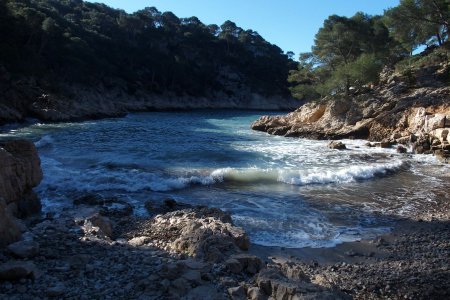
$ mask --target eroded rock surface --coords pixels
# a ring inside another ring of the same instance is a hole
[[[370,91],[343,98],[326,98],[321,101],[307,103],[296,110],[286,115],[261,117],[252,124],[252,129],[286,137],[303,137],[317,139],[327,139],[360,138],[374,141],[405,144],[410,144],[416,153],[424,153],[441,150],[448,156],[450,149],[450,137],[448,133],[450,126],[450,88],[446,85],[437,81],[431,86],[423,85],[407,86],[396,73],[382,75],[379,86]],[[449,69],[447,64],[440,67]]]
[[[36,149],[33,143],[25,140],[18,140],[14,141],[0,142],[0,241],[0,245],[5,245],[19,239],[20,234],[19,226],[15,223],[15,217],[25,217],[39,212],[41,207],[39,199],[34,193],[32,188],[38,185],[42,179],[43,175],[40,165],[40,160]]]

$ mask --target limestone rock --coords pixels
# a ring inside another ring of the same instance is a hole
[[[328,144],[328,148],[333,149],[339,150],[343,150],[347,149],[345,144],[339,141],[332,141]]]
[[[161,245],[166,249],[174,252],[183,253],[212,262],[224,261],[231,254],[237,253],[239,249],[244,250],[248,249],[250,242],[248,237],[242,229],[237,227],[232,224],[230,215],[225,213],[218,209],[202,208],[195,208],[191,209],[186,209],[156,216],[153,223],[149,229],[147,235],[153,239],[165,240],[165,245]]]
[[[254,274],[258,273],[264,266],[262,260],[258,257],[253,255],[245,254],[236,254],[231,257],[228,261],[237,261],[241,265],[241,269],[248,273],[253,275]]]
[[[133,246],[141,246],[151,241],[151,238],[150,238],[146,236],[142,236],[140,237],[136,237],[128,241],[128,245],[129,244]]]
[[[95,215],[91,216],[85,220],[84,225],[84,229],[86,233],[91,233],[95,235],[105,236],[106,237],[111,238],[113,235],[112,223],[109,219],[98,214],[93,214]]]
[[[396,141],[403,144],[408,144],[406,137],[412,134],[419,136],[441,128],[450,127],[450,104],[448,100],[450,95],[450,87],[444,86],[409,88],[396,91],[391,87],[382,84],[369,93],[362,93],[349,98],[328,97],[316,102],[310,102],[303,105],[293,112],[286,115],[274,116],[262,116],[252,124],[252,129],[266,132],[270,134],[317,139],[327,139],[360,138],[375,141]],[[393,85],[398,86],[399,82]]]

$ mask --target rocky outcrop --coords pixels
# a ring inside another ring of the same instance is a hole
[[[7,209],[6,203],[3,198],[0,198],[0,247],[7,245],[20,239],[21,233],[20,229],[14,218]]]
[[[0,233],[0,244],[4,245],[16,240],[20,235],[17,224],[15,224],[14,217],[25,217],[40,211],[40,201],[34,193],[32,188],[38,185],[42,179],[43,175],[40,166],[40,160],[36,149],[33,143],[25,140],[0,142]]]
[[[252,129],[286,137],[302,137],[318,139],[330,139],[359,138],[392,143],[411,144],[415,143],[416,152],[421,153],[431,150],[449,151],[450,107],[450,87],[438,82],[432,86],[408,86],[395,74],[383,76],[379,86],[371,91],[345,98],[329,97],[317,102],[311,102],[284,116],[264,116],[252,123]]]
[[[53,122],[71,121],[122,116],[129,112],[158,110],[164,111],[198,109],[242,109],[265,110],[292,110],[299,106],[301,102],[291,97],[275,96],[264,96],[246,89],[236,90],[231,94],[227,94],[222,91],[210,91],[204,96],[196,96],[180,95],[173,93],[155,94],[143,89],[130,92],[124,82],[117,80],[109,85],[99,84],[94,87],[88,86],[62,83],[57,94],[42,87],[34,79],[15,81],[0,83],[0,125],[10,122],[22,121],[28,117],[36,118],[42,121]]]
[[[191,208],[168,213],[156,216],[151,224],[147,225],[145,236],[154,240],[160,240],[157,246],[171,252],[182,253],[211,262],[223,261],[229,256],[242,250],[248,250],[250,243],[248,236],[241,228],[237,227],[232,224],[230,215],[223,212],[221,210],[209,208]],[[134,238],[133,243],[138,242]]]

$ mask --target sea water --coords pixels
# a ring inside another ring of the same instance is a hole
[[[136,215],[146,215],[144,205],[147,200],[160,201],[169,198],[186,203],[220,208],[231,213],[235,223],[245,229],[254,243],[262,245],[288,247],[330,247],[342,242],[370,238],[389,231],[397,219],[411,216],[431,206],[440,198],[449,196],[449,168],[441,165],[431,156],[397,154],[394,149],[368,148],[363,140],[345,140],[348,150],[341,151],[328,149],[326,141],[279,137],[250,130],[250,123],[263,114],[274,114],[269,112],[216,111],[192,111],[188,112],[158,112],[130,114],[126,117],[74,123],[44,124],[37,123],[19,128],[3,128],[0,139],[27,138],[35,142],[40,154],[44,176],[42,183],[35,190],[42,199],[44,212],[55,212],[72,207],[74,198],[91,193],[117,197],[132,204]]]

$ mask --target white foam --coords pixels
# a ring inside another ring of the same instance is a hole
[[[231,181],[248,183],[251,182],[281,182],[293,185],[326,184],[333,183],[344,183],[353,182],[359,180],[367,180],[380,175],[384,175],[389,172],[398,170],[405,164],[400,160],[394,160],[393,162],[387,163],[375,163],[364,165],[358,165],[346,167],[335,168],[331,168],[318,167],[304,170],[288,169],[266,169],[252,168],[242,169],[228,168],[218,169],[212,172],[211,176],[216,182]]]

